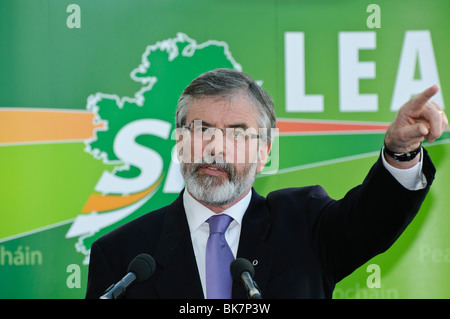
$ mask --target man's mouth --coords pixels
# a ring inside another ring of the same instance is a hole
[[[226,170],[223,168],[219,166],[210,164],[200,165],[199,169],[201,169],[207,174],[213,176],[218,176],[224,174],[228,174]]]

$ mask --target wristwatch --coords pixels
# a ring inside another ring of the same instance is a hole
[[[420,143],[419,147],[416,149],[412,151],[404,153],[398,153],[391,151],[384,143],[384,148],[385,152],[395,160],[398,161],[404,162],[413,160],[421,151],[422,145],[422,143]]]

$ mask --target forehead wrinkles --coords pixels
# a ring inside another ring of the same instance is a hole
[[[206,121],[211,124],[215,124],[207,121],[206,119],[198,118],[195,114],[204,112],[207,114],[213,114],[214,111],[219,111],[233,112],[219,119],[222,122],[232,124],[242,123],[244,119],[246,121],[249,127],[253,127],[257,128],[259,124],[259,118],[260,116],[258,107],[254,103],[250,97],[246,94],[242,92],[236,95],[195,97],[187,106],[186,119],[190,117],[190,122],[194,119],[198,119]],[[195,108],[200,104],[202,104],[200,108]],[[245,105],[251,106],[249,108],[244,106]]]

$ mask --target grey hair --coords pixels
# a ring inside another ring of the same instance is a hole
[[[190,104],[197,98],[214,97],[218,97],[229,98],[239,93],[245,93],[251,102],[256,108],[260,114],[257,120],[259,127],[264,129],[259,131],[262,138],[268,141],[272,141],[272,131],[276,126],[276,119],[273,102],[268,93],[250,76],[242,72],[231,69],[216,69],[202,74],[191,82],[184,90],[179,99],[176,112],[175,121],[176,127],[180,128],[186,125],[186,119]]]

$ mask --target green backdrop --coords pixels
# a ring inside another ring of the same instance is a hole
[[[235,68],[250,74],[272,95],[281,125],[294,118],[296,128],[292,133],[280,128],[267,170],[257,178],[254,188],[263,195],[278,188],[321,184],[336,200],[361,182],[379,154],[386,126],[395,116],[400,101],[437,82],[442,88],[436,99],[444,108],[450,93],[450,20],[450,3],[446,0],[335,1],[251,0],[134,0],[130,1],[54,0],[0,0],[0,298],[82,298],[85,294],[90,245],[98,237],[124,223],[174,200],[182,186],[175,163],[171,163],[172,135],[176,102],[183,88],[197,75],[217,67]],[[450,134],[447,130],[437,142],[426,146],[437,168],[436,180],[417,217],[389,251],[372,259],[337,285],[333,298],[450,298],[449,190],[450,186]],[[314,130],[301,125],[306,121],[313,123]]]

